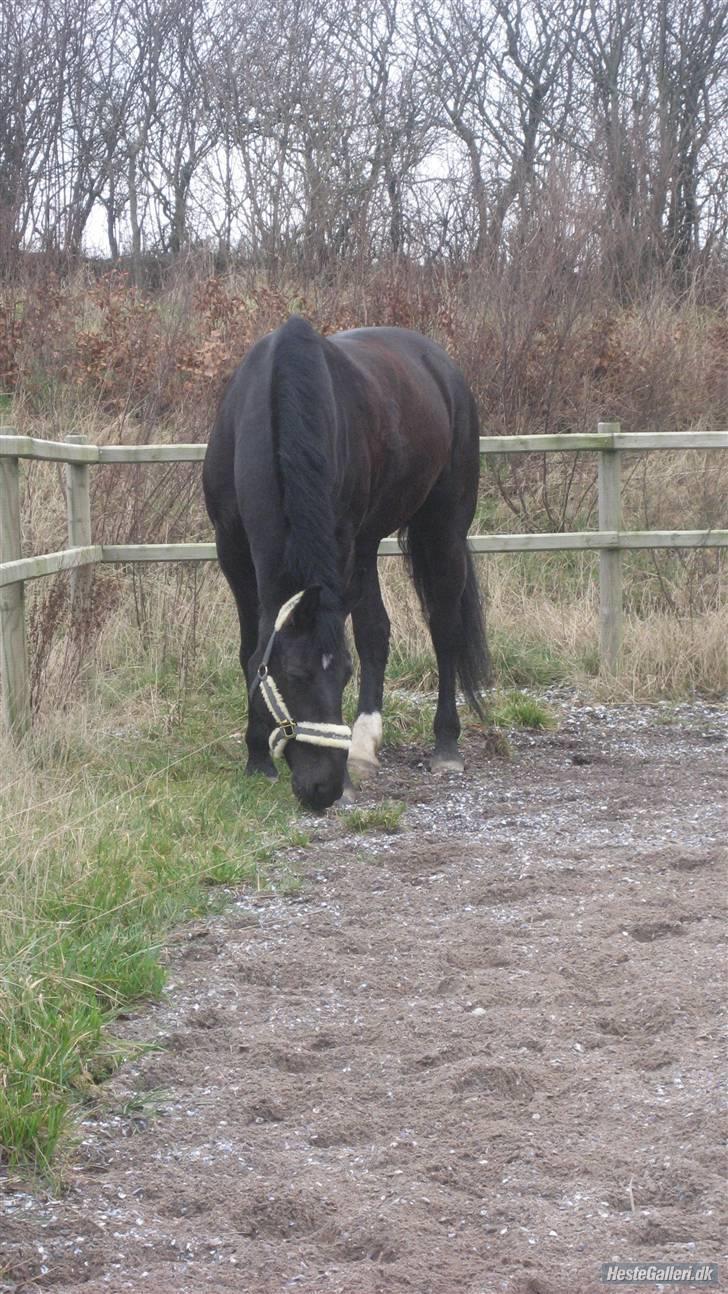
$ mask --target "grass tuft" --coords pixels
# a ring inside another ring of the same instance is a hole
[[[400,830],[406,807],[402,802],[384,801],[380,804],[371,808],[360,808],[354,807],[346,811],[345,822],[349,832],[360,834],[371,832],[395,833]]]
[[[522,728],[540,730],[556,728],[557,722],[554,713],[545,705],[533,697],[517,691],[511,691],[495,699],[490,715],[491,721],[496,727],[509,729],[514,728]]]

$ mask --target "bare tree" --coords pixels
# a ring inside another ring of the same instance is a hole
[[[276,269],[295,259],[317,273],[342,261],[410,256],[510,263],[557,209],[570,226],[583,228],[585,211],[616,291],[629,292],[653,272],[683,278],[699,260],[722,253],[728,227],[728,142],[722,125],[728,105],[728,0],[417,0],[348,0],[336,7],[314,0],[0,0],[0,267],[8,268],[26,247],[79,255],[104,214],[110,254],[128,251],[138,274],[143,250],[174,257],[192,244],[213,243],[227,255],[245,255]],[[604,215],[598,229],[593,216],[600,203]]]
[[[29,238],[47,231],[55,215],[53,201],[61,159],[58,148],[64,89],[62,76],[65,33],[59,33],[52,0],[32,0],[28,5],[19,5],[13,0],[0,0],[0,37],[3,53],[0,63],[0,266],[12,266],[21,248]]]
[[[189,222],[190,199],[197,170],[216,144],[209,87],[209,66],[215,52],[219,14],[201,0],[169,0],[165,26],[171,35],[160,55],[161,63],[159,100],[153,128],[150,135],[147,162],[147,179],[150,191],[154,196],[159,217],[161,250],[177,256],[188,244],[191,233]]]

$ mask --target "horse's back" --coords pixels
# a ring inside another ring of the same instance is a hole
[[[347,330],[336,333],[327,339],[353,362],[381,375],[389,372],[400,377],[404,374],[410,374],[413,381],[421,381],[423,372],[436,376],[439,383],[446,382],[457,392],[468,392],[467,384],[460,370],[448,354],[436,341],[416,331],[394,326],[375,326]]]
[[[443,348],[434,340],[412,330],[385,326],[347,330],[333,335],[329,340],[333,348],[369,380],[370,400],[375,417],[363,429],[367,435],[374,436],[377,423],[392,446],[404,446],[417,457],[444,464],[455,454],[471,451],[478,445],[479,428],[473,396],[461,371]]]
[[[340,332],[327,339],[349,362],[367,375],[371,382],[372,398],[382,400],[396,416],[400,430],[413,429],[425,433],[429,430],[434,440],[445,439],[450,446],[452,434],[459,430],[466,438],[473,422],[477,437],[477,419],[474,415],[474,400],[463,374],[444,349],[434,340],[415,331],[393,326],[354,329]]]
[[[356,529],[384,534],[400,527],[422,503],[440,477],[477,478],[479,464],[477,416],[472,396],[460,370],[437,342],[415,331],[393,326],[357,328],[322,337],[301,319],[293,318],[257,343],[234,372],[223,397],[207,449],[203,478],[207,508],[216,525],[257,530],[270,525],[277,512],[280,483],[281,393],[283,381],[299,384],[304,418],[323,418],[331,400],[328,432],[320,431],[337,463],[339,504]],[[316,398],[309,377],[316,355],[324,363],[315,365],[322,398]]]

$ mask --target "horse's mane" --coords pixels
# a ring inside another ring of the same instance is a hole
[[[295,592],[317,585],[321,591],[316,636],[322,651],[333,651],[340,645],[342,634],[342,596],[338,566],[334,501],[334,440],[336,421],[333,391],[320,336],[303,318],[293,316],[279,329],[275,344],[272,385],[273,434],[287,535],[284,561]]]

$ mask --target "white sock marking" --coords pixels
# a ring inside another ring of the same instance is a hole
[[[352,732],[352,742],[349,754],[349,760],[353,762],[378,763],[377,753],[381,745],[382,739],[382,718],[380,712],[374,712],[370,714],[363,713],[358,716],[354,724]]]

